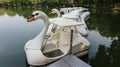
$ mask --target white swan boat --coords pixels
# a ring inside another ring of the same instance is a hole
[[[89,9],[84,9],[74,10],[69,13],[65,14],[61,16],[60,11],[57,9],[52,9],[50,13],[53,14],[57,14],[57,17],[61,17],[73,20],[78,21],[83,24],[78,27],[77,28],[78,32],[83,36],[87,36],[88,34],[87,30],[87,26],[85,22],[85,18],[91,14],[87,11],[88,12],[83,12],[81,11],[87,10]]]
[[[65,14],[69,13],[75,10],[89,10],[87,8],[79,7],[69,7],[65,8],[60,8],[60,12],[63,12]]]
[[[55,32],[50,31],[53,33],[49,36],[46,36],[46,35],[48,28],[49,24],[49,20],[47,16],[44,12],[40,11],[36,11],[31,15],[33,15],[32,18],[28,19],[28,22],[30,22],[34,20],[41,19],[44,21],[44,25],[43,29],[40,33],[39,35],[38,35],[34,38],[30,40],[26,43],[24,48],[26,55],[28,64],[31,65],[39,66],[40,65],[44,65],[59,59],[68,54],[70,50],[70,32],[71,28],[74,32],[73,34],[73,38],[72,53],[75,54],[77,56],[82,56],[88,53],[88,52],[90,45],[89,41],[85,38],[80,35],[80,34],[76,32],[76,27],[80,25],[81,25],[81,24],[75,21],[63,18],[56,18],[53,23],[53,24],[57,26],[57,28],[53,31]]]

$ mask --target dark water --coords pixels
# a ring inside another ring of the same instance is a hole
[[[28,23],[26,22],[26,18],[30,16],[33,10],[29,9],[21,9],[13,8],[15,9],[10,8],[4,9],[6,8],[0,8],[0,67],[28,67],[26,61],[26,59],[24,51],[24,46],[27,41],[35,37],[41,30],[43,26],[43,22],[36,21],[33,23]],[[106,13],[108,14],[103,13],[105,14],[99,12],[99,13],[94,14],[92,13],[90,18],[88,22],[87,23],[89,31],[89,36],[87,37],[91,44],[91,47],[89,52],[88,57],[84,58],[87,60],[84,60],[92,66],[95,67],[120,67],[120,19],[120,15],[116,15],[109,13],[111,14]],[[43,9],[41,10],[45,10],[47,9]]]

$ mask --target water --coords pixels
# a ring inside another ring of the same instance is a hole
[[[10,8],[4,9],[6,8],[0,8],[0,67],[28,67],[27,63],[26,62],[26,57],[24,51],[24,46],[27,41],[35,37],[41,30],[43,26],[43,22],[38,22],[42,20],[39,20],[32,23],[28,23],[26,22],[26,18],[30,16],[33,10],[27,9],[21,9],[13,8],[15,9]],[[90,42],[91,43],[91,47],[89,52],[87,60],[84,60],[94,67],[120,67],[120,30],[120,21],[119,19],[120,15],[106,14],[91,14],[91,16],[88,22],[87,23],[89,30],[89,35],[87,38]]]
[[[119,20],[120,15],[116,15],[109,13],[111,14],[104,14],[100,13],[102,14],[95,14],[91,15],[91,18],[88,24],[89,32],[88,40],[89,40],[91,44],[91,48],[89,54],[89,60],[88,60],[90,64],[94,67],[120,67],[120,63],[119,65],[120,59],[120,52],[119,54],[120,50],[120,25],[119,27],[120,23],[119,24],[120,20],[120,18]]]

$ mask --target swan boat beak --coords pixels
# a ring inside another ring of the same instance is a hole
[[[34,21],[35,20],[34,16],[30,18],[26,21],[29,22]]]
[[[50,15],[54,13],[50,12],[49,12]]]

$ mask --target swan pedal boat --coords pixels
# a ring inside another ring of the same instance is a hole
[[[74,10],[66,14],[62,15],[62,18],[70,19],[73,20],[78,21],[83,24],[77,28],[77,29],[82,36],[87,36],[88,34],[87,30],[87,26],[85,22],[85,21],[88,15],[89,17],[90,13],[88,10],[89,9],[77,9],[79,10]],[[61,17],[60,11],[57,9],[52,9],[50,13],[51,14],[57,14],[57,17]],[[50,19],[50,21],[53,21],[55,19]]]
[[[73,33],[72,53],[75,54],[77,56],[82,56],[88,53],[88,52],[90,45],[89,41],[85,38],[83,37],[77,32],[76,27],[82,24],[80,24],[80,23],[69,19],[61,18],[57,18],[53,21],[53,25],[57,26],[55,27],[57,28],[53,30],[49,36],[46,34],[49,27],[49,20],[47,16],[44,12],[40,11],[36,11],[32,13],[33,17],[29,19],[28,18],[28,22],[30,22],[34,20],[41,19],[44,21],[44,26],[41,32],[34,38],[30,40],[26,43],[24,48],[27,59],[28,64],[30,65],[39,66],[48,64],[61,58],[69,54],[70,48],[70,38],[71,30],[75,31]]]

